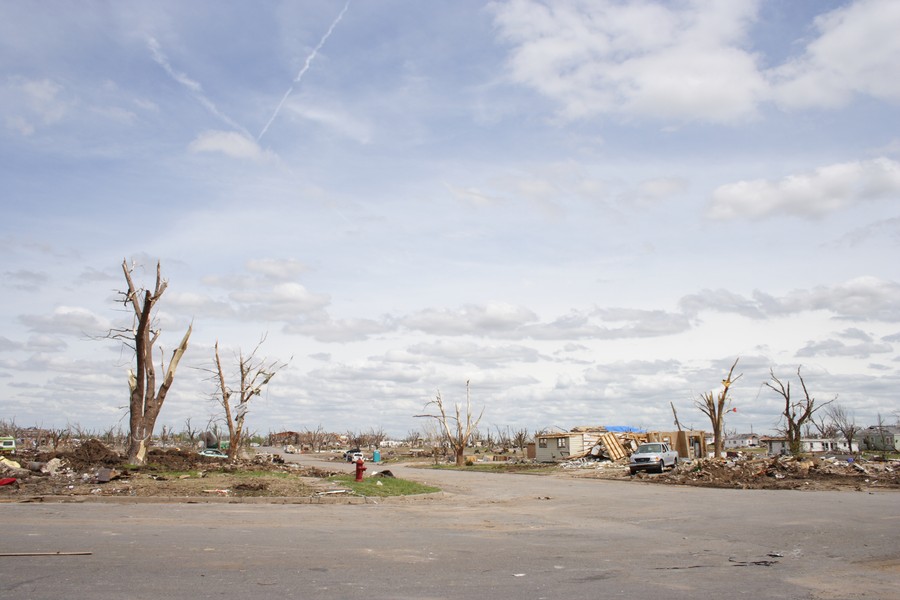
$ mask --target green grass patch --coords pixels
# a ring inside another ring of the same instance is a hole
[[[440,488],[429,486],[398,478],[384,477],[365,477],[362,482],[356,482],[354,475],[335,475],[327,479],[351,490],[358,495],[374,497],[401,496],[440,492]]]

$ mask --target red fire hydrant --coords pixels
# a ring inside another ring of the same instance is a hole
[[[366,469],[363,462],[362,458],[359,458],[356,463],[355,476],[355,481],[359,482],[363,481],[363,474]]]

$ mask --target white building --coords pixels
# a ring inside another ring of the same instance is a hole
[[[855,453],[859,451],[858,443],[854,440],[851,447],[848,447],[846,439],[801,438],[801,453],[845,452]],[[769,438],[762,438],[760,441],[766,444],[767,450],[767,454],[771,456],[791,454],[787,438]]]

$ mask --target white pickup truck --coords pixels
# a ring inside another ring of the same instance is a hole
[[[678,453],[672,449],[668,443],[656,442],[650,442],[639,445],[635,452],[630,456],[629,468],[632,475],[640,470],[655,471],[662,473],[666,467],[670,467],[674,468],[678,462]]]

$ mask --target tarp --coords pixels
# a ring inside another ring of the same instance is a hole
[[[645,429],[629,426],[606,426],[607,431],[617,433],[625,433],[629,432],[634,433],[646,433]]]

